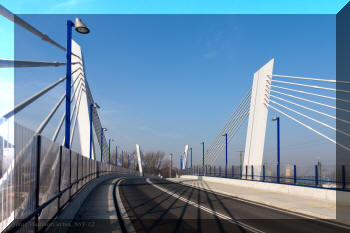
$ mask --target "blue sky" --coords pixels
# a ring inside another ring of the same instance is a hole
[[[109,129],[108,136],[114,138],[122,148],[132,151],[138,142],[146,151],[157,150],[175,153],[176,159],[183,150],[185,144],[192,144],[194,153],[194,162],[199,162],[201,148],[199,142],[204,139],[209,144],[227,120],[245,93],[251,86],[253,73],[270,59],[275,57],[275,66],[274,73],[329,78],[335,78],[335,15],[79,15],[91,29],[91,34],[84,36],[74,33],[74,38],[82,46],[86,65],[87,77],[96,101],[101,105],[100,115],[103,123]],[[318,155],[325,161],[331,161],[335,154],[334,147],[320,138],[298,127],[290,121],[283,119],[283,162],[292,163],[306,158],[311,164]],[[132,6],[126,7],[122,1],[105,7],[100,6],[90,10],[95,1],[88,1],[83,8],[78,7],[79,1],[68,1],[60,4],[54,3],[43,6],[35,2],[24,8],[17,0],[3,4],[11,10],[20,13],[155,13],[181,13],[184,8],[180,0],[177,8],[171,10],[160,4],[159,8],[149,8],[145,5]],[[227,8],[218,6],[211,11],[203,5],[202,11],[189,7],[193,13],[323,13],[336,13],[343,2],[329,5],[329,1],[318,1],[317,8],[311,8],[307,1],[304,7],[297,3],[278,8],[275,0],[275,4],[257,7],[241,4],[240,7],[228,12]],[[64,61],[65,54],[21,29],[16,30],[16,58],[32,60],[51,60]],[[15,103],[64,75],[64,68],[47,68],[43,70],[31,69],[16,71],[16,88]],[[65,21],[68,17],[72,19],[77,15],[21,15],[24,19],[65,46]],[[267,128],[266,160],[271,163],[275,158],[275,125],[269,122]],[[231,156],[230,163],[238,163],[236,150],[243,149],[245,136],[244,126],[230,145]],[[23,113],[22,119],[29,124],[37,125],[40,112],[31,110]],[[52,104],[63,91],[63,87],[35,107],[38,109],[44,104]],[[298,149],[295,145],[304,143],[320,145],[317,149],[304,146]],[[8,45],[3,57],[11,57],[11,50]],[[1,24],[9,29],[10,25],[2,19]],[[298,137],[301,132],[307,139]]]

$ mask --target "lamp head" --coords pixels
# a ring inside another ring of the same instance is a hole
[[[107,131],[107,128],[102,128],[103,131]]]
[[[275,116],[275,117],[272,118],[272,121],[275,121],[279,118]]]
[[[101,107],[95,102],[93,105],[94,108],[99,109]]]
[[[75,28],[75,30],[80,33],[83,34],[88,34],[90,31],[88,27],[82,22],[80,18],[75,18],[75,24],[74,22]]]

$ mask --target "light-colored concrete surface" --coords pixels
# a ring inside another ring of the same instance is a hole
[[[181,176],[181,178],[188,179],[196,179],[200,178],[206,181],[226,184],[230,184],[238,186],[250,188],[251,187],[258,189],[264,190],[281,193],[290,194],[294,196],[308,197],[332,202],[336,203],[336,197],[337,191],[328,189],[323,189],[310,187],[290,185],[274,183],[266,182],[262,182],[251,180],[229,179],[218,177],[209,177],[205,176],[201,177],[195,176],[189,176]],[[346,192],[349,196],[350,201],[350,193]],[[350,203],[345,203],[350,205]]]
[[[95,188],[90,194],[79,210],[73,222],[73,228],[71,228],[69,232],[83,232],[92,233],[96,232],[115,233],[122,233],[122,230],[118,220],[117,214],[114,203],[113,192],[114,184],[119,181],[119,177],[114,179],[109,179],[105,181]]]
[[[179,178],[168,179],[172,181],[214,192],[221,193],[226,195],[264,204],[269,206],[276,207],[290,211],[324,219],[336,219],[336,204],[335,200],[327,200],[325,199],[299,195],[293,195],[287,192],[280,192],[256,186],[255,183],[262,183],[258,182],[250,183],[250,186],[239,185],[229,182],[233,179],[218,178],[214,179],[205,179],[208,177],[187,176],[183,176]],[[222,179],[218,183],[217,179]]]
[[[120,179],[118,178],[114,179],[109,179],[105,181],[93,190],[85,202],[84,202],[76,216],[75,216],[78,221],[84,219],[88,220],[95,219],[93,220],[102,219],[109,219],[112,223],[117,221],[112,221],[118,219],[114,203],[113,195],[113,191],[114,183]]]
[[[74,197],[71,201],[62,211],[57,217],[57,220],[70,220],[74,219],[74,218],[82,205],[91,192],[99,185],[105,181],[114,178],[118,176],[119,175],[113,174],[112,175],[108,175],[102,176],[97,179],[92,181]]]

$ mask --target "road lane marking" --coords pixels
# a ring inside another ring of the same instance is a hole
[[[204,211],[214,215],[222,219],[228,220],[229,221],[246,229],[253,232],[258,233],[265,233],[265,232],[248,225],[239,221],[235,220],[228,216],[208,208],[204,206],[198,204],[192,201],[178,195],[177,194],[170,191],[155,184],[148,178],[147,177],[146,181],[153,186],[162,191],[178,199],[191,205]]]
[[[278,211],[292,215],[312,220],[326,224],[331,225],[349,230],[350,230],[350,226],[339,223],[329,220],[322,220],[322,219],[291,211],[272,206],[268,206],[267,204],[263,204],[238,197],[232,196],[228,194],[216,192],[210,189],[204,188],[199,187],[194,185],[186,184],[182,182],[173,181],[169,180],[171,182],[181,185],[201,190],[212,193],[216,195],[219,195],[234,199],[239,201],[244,202],[258,206],[259,206],[277,211]]]
[[[125,179],[123,178],[122,178],[117,182],[116,189],[116,197],[118,205],[120,212],[120,214],[124,222],[125,227],[128,233],[136,233],[135,229],[128,215],[121,199],[119,188],[120,183]]]

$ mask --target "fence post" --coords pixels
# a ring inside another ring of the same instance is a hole
[[[242,165],[240,165],[240,175],[239,179],[240,179],[244,178],[242,176]]]
[[[76,188],[77,186],[76,191],[77,193],[78,189],[78,186],[80,185],[78,185],[80,181],[79,180],[79,169],[78,171],[79,165],[79,156],[77,153],[77,170],[76,168],[77,172],[76,176],[77,174],[76,178],[77,176],[76,181]]]
[[[248,165],[246,165],[246,180],[248,177]]]
[[[35,183],[35,195],[34,208],[36,211],[39,207],[39,203],[40,185],[40,164],[41,146],[41,135],[37,135],[36,148],[36,164]],[[34,232],[38,232],[38,225],[39,213],[35,215],[34,224]]]
[[[318,165],[315,165],[315,185],[317,188],[318,184]]]
[[[58,193],[62,192],[61,191],[61,178],[62,174],[61,170],[62,166],[62,158],[63,148],[61,144],[59,151],[59,167],[58,188]],[[60,196],[59,194],[58,199],[57,211],[59,211],[60,207],[60,203],[61,195]]]
[[[345,173],[346,175],[345,170],[345,165],[342,165],[342,189],[345,190],[346,188],[346,178]]]
[[[82,184],[83,186],[85,181],[84,170],[84,159],[82,155],[81,158],[82,162],[81,160],[82,164],[81,167],[82,167],[81,171],[82,170],[81,174],[82,172]]]
[[[263,181],[265,181],[265,165],[263,165]]]
[[[69,188],[70,186],[69,191],[69,201],[71,198],[71,192],[72,186],[71,188],[72,183],[71,180],[72,172],[72,168],[71,164],[72,165],[71,161],[72,161],[71,157],[72,153],[71,155],[71,151],[69,148],[69,186],[70,184]]]
[[[219,166],[219,177],[221,177],[221,166]]]
[[[251,180],[254,180],[254,167],[255,166],[251,165],[251,176],[252,174]]]
[[[294,185],[296,185],[296,180],[297,182],[296,177],[297,177],[296,174],[297,170],[296,172],[296,165],[294,165]]]

